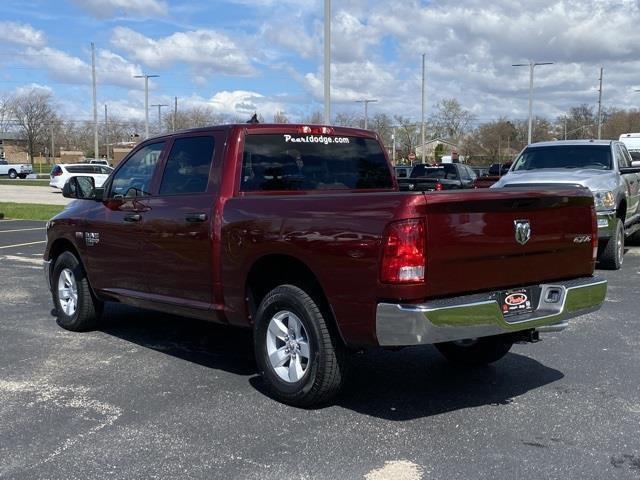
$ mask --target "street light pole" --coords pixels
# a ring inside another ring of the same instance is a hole
[[[528,144],[532,144],[532,129],[533,125],[532,104],[533,85],[534,71],[535,66],[542,65],[552,65],[554,62],[535,62],[531,61],[527,64],[513,64],[512,66],[516,67],[527,66],[529,67],[529,108],[528,131]]]
[[[324,123],[328,125],[331,123],[330,83],[331,47],[331,0],[324,0]]]
[[[364,105],[364,129],[367,130],[368,128],[368,104],[371,103],[379,101],[376,99],[364,99],[362,100],[356,100],[357,103],[363,103]]]
[[[144,74],[142,75],[135,75],[134,78],[145,78],[145,139],[149,137],[149,117],[148,106],[149,108],[148,99],[148,82],[149,78],[156,78],[160,75],[152,75]]]
[[[422,86],[421,91],[422,93],[421,102],[421,161],[424,165],[425,161],[425,52],[422,55]]]

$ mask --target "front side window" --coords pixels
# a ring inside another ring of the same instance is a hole
[[[149,196],[152,178],[165,142],[159,142],[145,146],[129,157],[124,165],[118,170],[113,178],[110,196],[113,197],[118,196],[128,197]]]
[[[383,151],[379,143],[375,139],[347,136],[331,136],[267,134],[246,135],[245,141],[241,185],[241,191],[339,190],[344,189],[393,189],[392,176]]]
[[[206,191],[214,152],[214,138],[209,136],[198,136],[196,137],[180,138],[175,140],[165,166],[160,189],[160,195],[170,195],[192,193],[202,193]]]

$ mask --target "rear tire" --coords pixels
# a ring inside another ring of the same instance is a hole
[[[346,357],[344,347],[341,342],[332,331],[318,305],[304,290],[292,285],[281,285],[269,292],[261,302],[257,310],[254,331],[254,341],[256,361],[260,372],[274,398],[284,403],[300,407],[312,407],[327,403],[340,391],[345,373]]]
[[[103,309],[103,302],[95,298],[92,293],[84,269],[75,255],[67,251],[57,257],[52,274],[51,290],[55,307],[57,312],[57,323],[63,328],[73,331],[85,331],[93,329],[99,324]]]
[[[624,246],[625,240],[624,227],[621,219],[617,218],[613,235],[610,237],[600,255],[599,262],[599,266],[604,269],[617,270],[621,268],[623,262]]]
[[[9,170],[8,174],[10,179],[14,179],[17,178],[17,173],[16,171],[12,169],[13,170]]]
[[[446,359],[457,364],[470,366],[477,365],[484,365],[498,361],[508,353],[514,342],[502,335],[498,335],[461,341],[439,343],[434,345]]]

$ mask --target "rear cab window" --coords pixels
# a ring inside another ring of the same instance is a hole
[[[240,190],[244,192],[279,191],[354,190],[385,189],[394,189],[394,183],[384,152],[376,139],[353,136],[278,134],[249,134],[245,136]]]

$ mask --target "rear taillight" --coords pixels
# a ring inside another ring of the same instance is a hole
[[[597,214],[596,210],[595,205],[591,205],[592,235],[591,241],[592,249],[592,257],[595,262],[598,252],[598,233]]]
[[[443,190],[443,186],[439,181],[437,184],[436,182],[435,189],[437,191],[441,191]]]
[[[380,278],[383,283],[408,283],[423,282],[425,278],[425,266],[426,262],[425,247],[425,228],[422,220],[415,219],[404,221],[394,222],[388,225],[383,240],[383,253]]]

